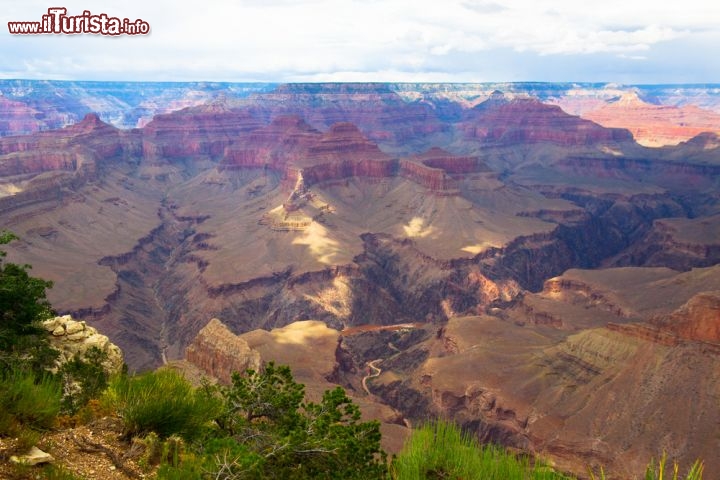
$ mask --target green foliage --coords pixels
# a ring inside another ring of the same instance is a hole
[[[220,426],[231,435],[238,434],[238,430],[254,422],[268,422],[281,429],[292,429],[300,419],[298,409],[304,397],[304,385],[294,382],[289,366],[276,367],[271,361],[267,366],[262,374],[251,370],[246,371],[246,376],[242,376],[236,371],[232,377],[232,388],[225,391],[226,405],[225,413],[220,420]]]
[[[29,265],[19,265],[12,263],[4,263],[0,261],[0,367],[11,369],[22,365],[39,373],[47,366],[52,364],[57,355],[48,345],[48,340],[40,325],[41,321],[50,317],[53,312],[46,298],[46,289],[52,287],[52,282],[33,277],[28,274]],[[16,238],[12,233],[2,231],[0,235],[0,244],[5,244]],[[0,251],[0,259],[5,256],[5,252]]]
[[[108,354],[97,347],[92,347],[84,353],[84,359],[78,355],[61,367],[59,374],[62,378],[64,387],[63,410],[69,413],[74,414],[91,400],[99,397],[108,385],[109,375],[102,365],[108,358]]]
[[[236,443],[226,443],[224,451],[215,453],[216,458],[225,459],[216,465],[217,472],[227,472],[220,478],[324,478],[361,479],[382,478],[385,473],[385,457],[380,447],[379,422],[360,422],[360,410],[347,396],[342,388],[327,391],[319,404],[308,402],[303,404],[304,386],[294,381],[288,366],[276,366],[271,361],[262,372],[247,370],[245,377],[234,373],[232,386],[224,392],[226,410],[219,423],[224,430],[235,439]]]
[[[49,429],[53,424],[60,409],[61,389],[59,382],[47,375],[38,378],[33,372],[18,370],[11,370],[0,375],[0,436],[15,436],[20,439],[21,447],[29,447],[39,438],[37,431]]]
[[[215,468],[215,461],[209,456],[196,455],[192,453],[181,455],[181,461],[176,464],[165,463],[160,465],[156,473],[157,480],[195,480],[207,478],[212,478],[208,472]]]
[[[82,480],[82,478],[69,471],[61,466],[49,464],[43,467],[39,478],[46,480]]]
[[[669,473],[668,479],[679,480],[679,466],[677,462],[673,462],[672,473],[666,471],[667,460],[667,456],[664,452],[661,458],[656,466],[655,461],[656,460],[652,459],[646,470],[645,476],[645,480],[666,480],[666,472]],[[685,477],[681,477],[685,480],[702,480],[704,465],[698,460],[696,460],[689,470]]]
[[[141,436],[154,432],[162,439],[178,435],[189,441],[199,437],[207,428],[208,424],[220,413],[222,406],[220,400],[200,390],[195,390],[183,376],[172,370],[164,369],[132,377],[118,376],[111,380],[106,397],[123,419],[124,425],[124,437]]]
[[[520,458],[508,453],[503,449],[492,445],[480,446],[477,441],[464,434],[453,424],[441,421],[424,426],[414,431],[399,456],[394,459],[390,468],[391,478],[399,480],[436,479],[448,478],[469,480],[473,479],[494,480],[564,480],[569,478],[541,464],[531,465],[527,457]]]
[[[83,477],[78,476],[61,466],[53,464],[47,464],[40,466],[34,466],[22,464],[13,465],[10,479],[17,480],[37,479],[40,480],[84,480]]]
[[[326,391],[320,403],[304,402],[304,386],[294,381],[289,367],[268,363],[262,372],[248,370],[244,376],[234,373],[231,387],[205,388],[206,396],[220,396],[225,404],[224,410],[217,420],[220,429],[203,443],[200,449],[179,454],[180,461],[176,466],[162,465],[158,472],[158,479],[257,479],[272,478],[295,479],[373,479],[386,478],[385,454],[380,448],[379,422],[361,422],[359,410],[341,388]]]

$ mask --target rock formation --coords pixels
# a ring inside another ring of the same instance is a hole
[[[169,114],[158,115],[142,129],[143,135],[142,144],[143,156],[149,160],[172,158],[176,159],[200,156],[218,158],[238,134],[256,129],[263,124],[246,112],[231,111],[222,101],[208,105],[188,108]]]
[[[43,322],[43,326],[50,335],[50,346],[61,353],[57,361],[57,367],[75,358],[83,359],[89,349],[97,349],[108,356],[103,363],[103,368],[110,374],[120,372],[124,364],[122,352],[118,346],[110,342],[108,337],[99,333],[95,328],[88,326],[85,321],[76,321],[69,315],[63,315]]]
[[[55,461],[54,457],[48,453],[44,452],[34,445],[25,455],[19,456],[11,456],[9,460],[11,463],[24,465],[29,466],[33,466],[42,464],[47,463],[51,463]]]
[[[528,144],[546,142],[567,146],[576,145],[586,145],[595,143],[632,141],[632,136],[629,131],[622,129],[604,128],[590,121],[566,114],[559,107],[544,104],[536,100],[522,98],[508,99],[500,92],[496,92],[490,98],[474,107],[466,113],[465,119],[457,126],[466,138],[479,140],[486,143],[503,144]]]
[[[651,323],[657,326],[662,330],[667,331],[684,340],[708,342],[716,344],[720,347],[720,291],[698,293],[694,296],[684,305],[669,315],[651,319]]]
[[[200,331],[191,344],[187,347],[185,356],[188,361],[195,365],[207,374],[218,379],[222,382],[227,384],[231,382],[232,373],[237,372],[244,373],[247,369],[258,370],[261,364],[260,354],[255,350],[251,349],[246,341],[230,332],[220,320],[214,318]]]
[[[331,380],[338,368],[337,359],[341,333],[319,321],[306,321],[294,322],[284,327],[268,330],[258,329],[235,336],[219,319],[212,319],[201,331],[197,338],[186,350],[186,360],[205,374],[229,384],[232,372],[244,372],[246,368],[259,369],[263,364],[272,361],[280,365],[290,365],[294,380],[305,385],[305,395],[310,401],[319,402],[324,392],[337,386]],[[380,420],[384,447],[392,452],[398,451],[409,432],[403,424],[402,416],[387,406],[375,403],[358,393],[349,389],[348,394],[353,401],[360,406],[364,419]]]
[[[717,366],[716,291],[720,291],[717,248],[719,153],[718,135],[706,132],[677,146],[652,149],[634,143],[628,130],[605,128],[529,97],[530,86],[508,86],[508,94],[455,90],[442,95],[428,86],[349,85],[290,85],[242,99],[226,98],[157,117],[142,129],[119,130],[92,116],[61,130],[0,139],[0,221],[21,238],[5,246],[9,261],[34,264],[33,274],[56,281],[48,295],[56,310],[98,327],[122,348],[132,369],[144,370],[184,356],[227,382],[231,372],[272,360],[290,363],[314,393],[340,383],[391,430],[406,428],[398,424],[439,414],[454,418],[479,437],[546,455],[571,470],[602,464],[628,478],[641,470],[649,458],[668,448],[685,464],[697,456],[713,463],[716,437],[706,426],[716,424]],[[52,329],[69,343],[83,324],[68,322]],[[567,86],[536,86],[537,96],[558,96]],[[692,407],[677,403],[677,391],[692,392]]]
[[[595,122],[606,127],[625,128],[631,131],[636,141],[643,145],[653,147],[668,145],[674,145],[692,138],[704,132],[720,133],[720,114],[691,105],[684,106],[656,105],[644,101],[634,92],[628,92],[616,101],[602,105],[598,108],[583,113],[581,117]]]
[[[379,348],[388,341],[379,331],[363,343],[345,342],[356,363],[381,358],[382,373],[369,383],[371,391],[407,415],[417,412],[450,416],[483,439],[535,452],[555,461],[556,465],[580,473],[601,466],[615,478],[627,478],[642,472],[649,457],[664,449],[671,457],[681,459],[682,469],[696,458],[705,458],[706,468],[717,463],[711,452],[717,442],[704,440],[718,420],[717,408],[712,407],[714,395],[720,390],[720,379],[715,371],[718,359],[717,328],[720,321],[717,292],[702,292],[718,285],[717,267],[680,273],[667,269],[611,269],[604,271],[574,271],[549,283],[542,293],[523,296],[512,308],[492,310],[497,316],[453,317],[430,337],[417,336],[409,345],[400,343],[400,336],[391,340],[393,348]],[[685,412],[686,397],[676,395],[678,391],[692,393],[692,412]],[[557,325],[533,320],[540,313],[558,319]],[[657,315],[658,310],[672,313]]]

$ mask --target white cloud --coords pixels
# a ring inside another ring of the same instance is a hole
[[[634,65],[653,61],[653,50],[671,42],[704,42],[710,56],[720,47],[717,31],[720,24],[720,5],[704,0],[673,2],[610,0],[592,3],[569,0],[538,1],[528,0],[317,0],[206,0],[202,2],[129,0],[104,1],[72,0],[61,2],[72,15],[85,11],[147,20],[151,26],[151,34],[141,38],[81,36],[12,37],[4,30],[0,36],[5,46],[0,52],[0,76],[78,77],[89,78],[118,75],[143,79],[288,80],[302,78],[358,80],[362,79],[393,80],[379,77],[398,74],[397,80],[416,78],[478,79],[492,75],[493,63],[504,63],[504,59],[481,66],[459,63],[495,53],[527,63],[529,55],[550,57],[569,56],[565,69],[590,67],[597,55],[609,55]],[[0,14],[0,25],[19,20],[38,20],[47,9],[47,3],[32,0],[7,6]],[[673,58],[668,58],[667,69],[672,69]]]

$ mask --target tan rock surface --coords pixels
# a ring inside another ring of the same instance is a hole
[[[112,374],[120,372],[124,364],[123,353],[118,346],[112,343],[106,335],[101,334],[93,327],[87,326],[85,321],[74,321],[70,315],[63,315],[43,322],[43,326],[47,332],[51,334],[50,345],[61,353],[57,361],[59,365],[71,360],[76,357],[83,358],[89,349],[96,348],[107,355],[107,359],[102,363],[105,370]]]
[[[340,332],[330,328],[323,322],[310,320],[297,322],[269,331],[259,329],[236,336],[229,331],[218,319],[212,319],[187,350],[187,361],[202,370],[205,374],[227,383],[233,371],[244,371],[243,366],[250,362],[266,363],[272,361],[281,365],[290,365],[295,380],[305,385],[306,398],[315,402],[320,401],[324,391],[338,387],[329,380],[337,367],[336,353],[339,344]],[[364,420],[380,420],[383,434],[383,447],[392,452],[398,452],[409,432],[403,424],[401,416],[394,410],[365,396],[363,392],[348,391],[348,395],[360,407]],[[259,369],[259,363],[248,368]]]
[[[219,319],[214,318],[200,331],[195,339],[186,349],[186,356],[187,360],[203,370],[207,374],[217,378],[224,383],[230,383],[233,371],[243,373],[248,369],[257,370],[261,364],[261,358],[259,353],[251,348],[245,340],[236,336],[223,325]]]

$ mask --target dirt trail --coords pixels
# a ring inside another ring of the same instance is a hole
[[[372,395],[367,386],[367,380],[379,376],[382,370],[374,364],[384,361],[383,359],[377,359],[367,363],[367,366],[375,372],[366,375],[362,380],[362,384],[363,388],[368,395]]]

